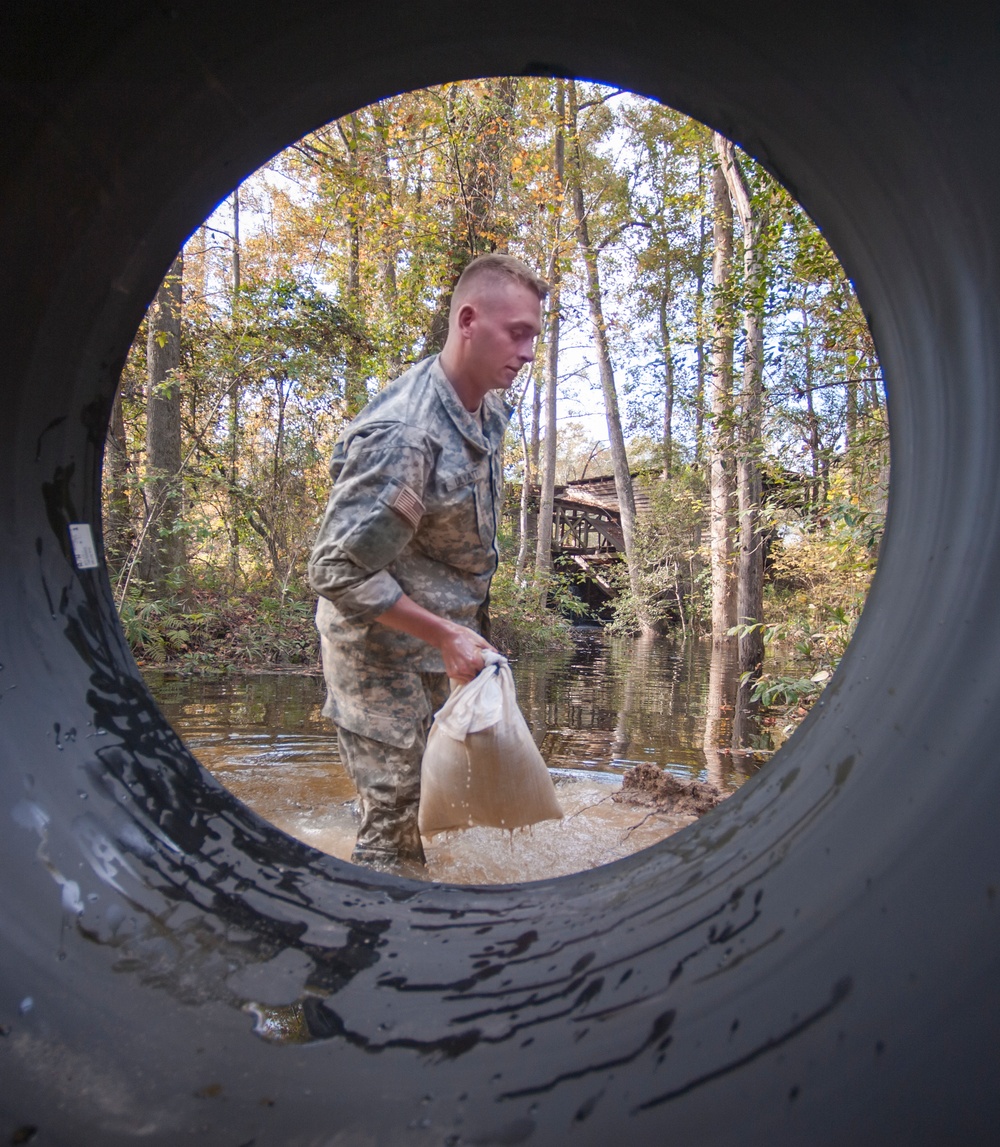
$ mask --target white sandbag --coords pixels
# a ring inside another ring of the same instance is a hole
[[[563,816],[550,776],[517,704],[512,672],[505,658],[491,651],[484,651],[485,669],[471,682],[457,687],[435,717],[423,757],[418,821],[420,833],[430,836],[443,831],[482,825],[511,829]]]

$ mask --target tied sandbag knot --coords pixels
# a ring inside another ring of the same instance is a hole
[[[454,689],[445,703],[435,716],[433,726],[457,741],[464,741],[468,734],[482,731],[496,724],[502,718],[504,701],[501,674],[505,669],[510,678],[513,691],[513,678],[506,658],[493,650],[483,650],[484,669],[471,681]]]

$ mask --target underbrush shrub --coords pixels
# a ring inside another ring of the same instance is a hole
[[[289,590],[283,600],[274,597],[268,588],[251,588],[238,592],[205,587],[191,588],[183,599],[149,599],[147,587],[135,582],[130,588],[119,610],[125,636],[139,665],[171,666],[194,672],[214,672],[234,668],[245,669],[278,668],[315,669],[319,666],[318,639],[314,624],[315,596],[303,587]]]
[[[571,647],[571,620],[562,613],[582,613],[586,609],[573,595],[566,581],[557,575],[548,585],[544,604],[541,586],[523,579],[518,581],[510,564],[503,563],[498,569],[492,584],[490,598],[491,642],[502,652],[513,655],[548,649],[563,649]]]
[[[876,567],[883,524],[883,515],[863,508],[845,494],[835,479],[824,519],[808,527],[787,532],[771,549],[769,577],[765,589],[765,617],[775,619],[765,635],[765,671],[755,683],[751,698],[776,714],[792,718],[784,732],[789,732],[814,702],[837,667],[856,629]]]

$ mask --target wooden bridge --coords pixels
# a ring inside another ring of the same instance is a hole
[[[559,567],[575,566],[585,575],[575,589],[594,614],[599,615],[617,594],[617,588],[608,577],[609,568],[616,564],[625,552],[620,507],[613,475],[577,480],[555,488],[552,546],[554,564]],[[807,516],[806,492],[807,476],[772,466],[763,475],[765,501],[776,502],[803,518]],[[637,521],[642,521],[652,510],[647,488],[656,475],[652,471],[632,472]],[[534,484],[529,491],[529,536],[536,536],[540,489]],[[773,530],[764,537],[767,548],[773,539]],[[701,526],[707,533],[707,517]]]
[[[621,512],[613,476],[603,476],[574,481],[555,488],[554,499],[552,546],[553,560],[556,566],[576,565],[586,576],[585,586],[591,586],[590,592],[580,594],[591,608],[600,608],[616,595],[617,590],[607,577],[608,568],[619,560],[618,555],[624,553],[624,540],[621,523]],[[650,512],[649,498],[633,474],[637,518]],[[540,491],[537,485],[530,490],[530,515],[529,528],[532,533],[537,529],[537,513]]]

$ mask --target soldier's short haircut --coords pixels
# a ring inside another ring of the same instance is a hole
[[[547,282],[538,276],[522,261],[509,255],[498,253],[492,253],[477,257],[467,264],[456,284],[453,295],[453,304],[461,302],[478,280],[488,278],[497,281],[512,281],[526,287],[536,293],[540,301],[544,300],[549,290]]]

